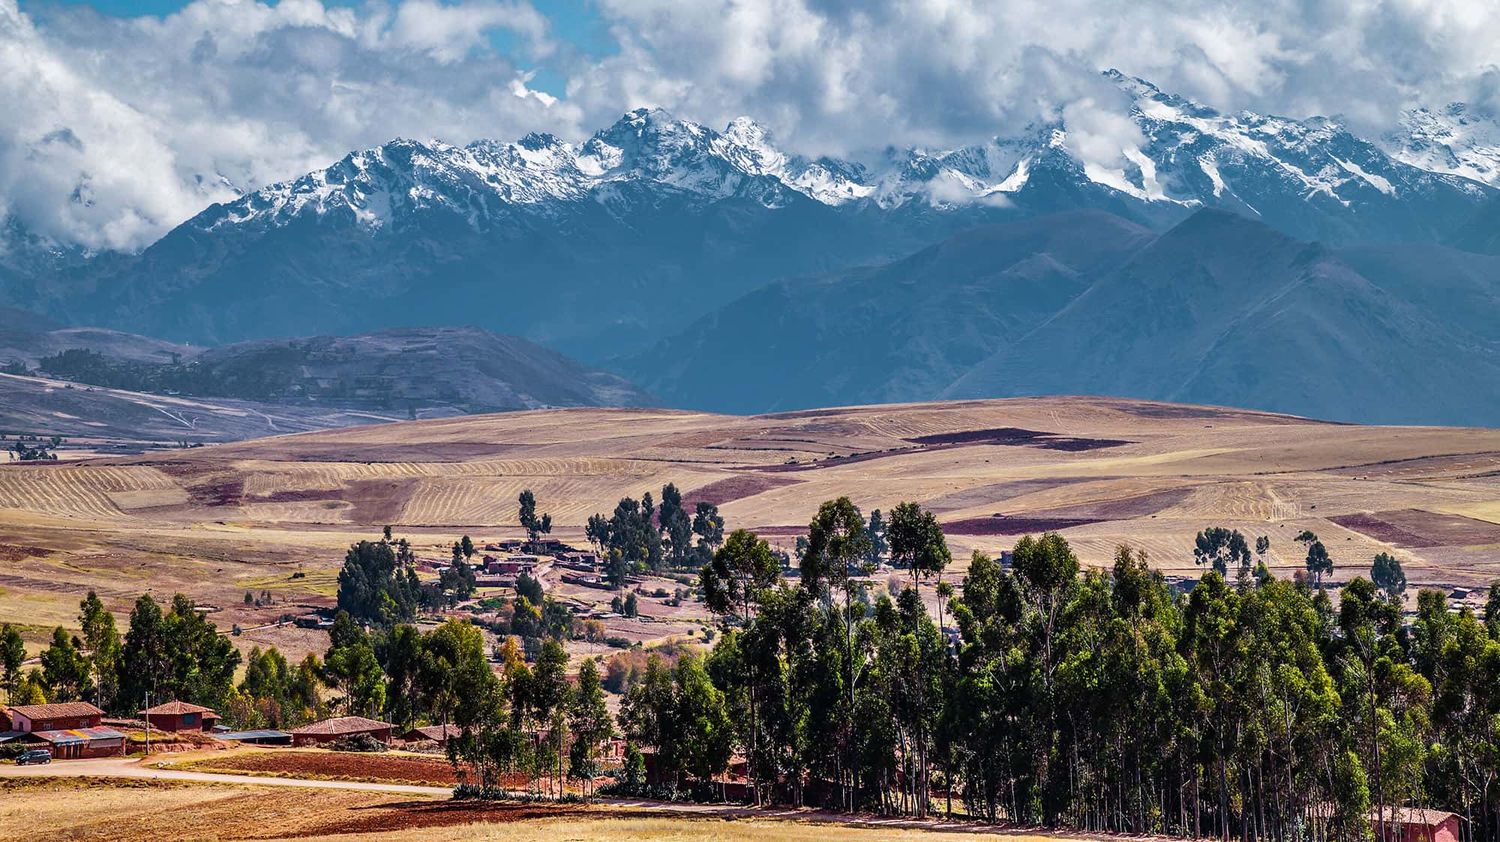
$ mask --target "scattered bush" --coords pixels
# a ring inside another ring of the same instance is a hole
[[[328,745],[333,751],[375,753],[389,751],[389,746],[369,734],[362,733],[341,737]]]

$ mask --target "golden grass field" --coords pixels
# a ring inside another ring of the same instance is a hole
[[[1271,538],[1270,562],[1277,575],[1290,575],[1301,563],[1302,548],[1291,539],[1304,528],[1320,534],[1336,561],[1336,582],[1366,571],[1375,552],[1401,556],[1413,585],[1481,585],[1500,575],[1500,430],[1337,425],[1257,412],[1096,398],[1045,398],[850,408],[745,417],[665,410],[557,410],[410,422],[325,431],[162,453],[45,465],[0,465],[0,621],[22,622],[34,644],[55,624],[71,625],[83,592],[93,587],[122,615],[138,594],[183,592],[221,609],[216,622],[244,626],[241,645],[274,643],[292,652],[322,648],[326,635],[288,628],[252,629],[302,605],[329,604],[344,547],[390,523],[426,557],[440,560],[461,533],[482,541],[517,536],[515,496],[531,487],[561,537],[581,543],[586,516],[611,510],[617,500],[676,483],[688,498],[718,502],[731,527],[750,527],[789,550],[821,501],[847,493],[866,511],[913,499],[937,511],[947,526],[961,576],[969,551],[1008,549],[1022,532],[1059,527],[1087,564],[1105,565],[1120,542],[1146,549],[1153,564],[1172,574],[1193,573],[1192,536],[1206,525],[1224,525]],[[270,590],[282,602],[261,610],[241,604],[244,591]]]
[[[963,833],[892,826],[864,827],[783,819],[654,813],[630,808],[503,804],[465,804],[405,795],[344,791],[74,778],[0,781],[0,840],[67,839],[94,842],[122,842],[146,839],[209,840],[313,839],[358,842],[404,842],[439,838],[461,842],[528,840],[555,842],[665,840],[672,842],[879,842],[930,842],[941,839],[1006,839],[1015,842],[1040,842],[1053,837],[995,832]]]

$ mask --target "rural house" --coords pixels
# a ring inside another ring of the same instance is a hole
[[[384,743],[390,744],[392,738],[393,724],[358,716],[345,716],[327,719],[295,729],[291,732],[293,746],[315,746],[327,744],[343,738],[366,734]]]
[[[1381,818],[1378,811],[1372,811],[1371,819],[1376,839],[1388,838],[1394,842],[1457,842],[1460,838],[1460,819],[1455,813],[1440,810],[1411,808],[1385,808],[1384,821],[1388,834],[1381,834]]]
[[[54,758],[59,759],[120,755],[124,753],[125,735],[121,732],[101,725],[103,711],[86,701],[53,704],[13,706],[5,711],[12,732],[19,732],[19,739],[50,750]]]
[[[402,739],[407,742],[435,742],[441,745],[446,745],[448,737],[461,734],[460,729],[450,725],[428,725],[415,727],[403,735]]]
[[[141,711],[142,718],[153,728],[169,732],[192,731],[210,731],[220,718],[216,712],[209,708],[174,700]]]

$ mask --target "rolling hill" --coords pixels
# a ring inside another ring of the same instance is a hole
[[[783,410],[852,402],[1070,394],[1093,394],[1252,407],[1329,419],[1390,423],[1493,423],[1500,418],[1500,395],[1470,384],[1500,382],[1500,259],[1429,245],[1333,247],[1300,241],[1238,214],[1203,209],[1161,235],[1101,212],[1062,214],[980,229],[886,266],[776,284],[731,303],[619,367],[669,402],[721,411]]]
[[[472,328],[393,329],[352,336],[259,340],[211,348],[180,345],[108,329],[60,327],[28,312],[0,311],[0,360],[13,374],[0,375],[0,434],[69,438],[69,447],[141,448],[220,442],[284,433],[410,418],[434,418],[468,413],[576,406],[640,406],[655,403],[652,397],[618,376],[590,368],[528,341]]]
[[[961,575],[970,551],[1002,552],[1024,534],[1060,529],[1086,564],[1106,565],[1120,542],[1148,551],[1152,565],[1172,575],[1197,575],[1191,540],[1204,527],[1223,524],[1272,541],[1267,561],[1279,577],[1301,567],[1303,548],[1292,539],[1304,528],[1318,533],[1334,557],[1336,582],[1366,571],[1376,552],[1396,553],[1413,585],[1483,585],[1500,575],[1500,430],[1344,425],[1247,410],[1100,398],[1044,398],[855,407],[747,417],[665,410],[563,409],[368,425],[160,453],[43,465],[0,465],[0,621],[22,620],[44,637],[50,623],[71,623],[82,594],[93,587],[120,612],[149,586],[223,608],[217,622],[260,626],[269,613],[241,606],[244,592],[272,589],[280,602],[327,604],[337,567],[349,543],[391,525],[425,559],[442,560],[460,534],[481,543],[517,536],[516,495],[530,487],[562,539],[581,544],[587,516],[611,510],[618,500],[676,483],[687,500],[717,503],[731,528],[747,527],[790,551],[822,500],[849,494],[865,512],[913,499],[936,512],[956,552],[950,576]],[[242,644],[288,643],[269,632],[248,632]]]

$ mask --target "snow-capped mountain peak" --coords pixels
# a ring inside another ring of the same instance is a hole
[[[478,229],[513,212],[557,214],[571,203],[596,201],[615,214],[627,213],[646,191],[707,203],[735,198],[774,208],[805,199],[831,206],[868,202],[884,210],[911,205],[949,211],[972,205],[1130,203],[1184,211],[1199,206],[1230,207],[1253,215],[1308,214],[1297,203],[1325,208],[1314,213],[1400,212],[1409,198],[1455,193],[1478,197],[1487,189],[1478,182],[1500,181],[1500,127],[1459,107],[1410,113],[1402,141],[1381,146],[1357,136],[1338,120],[1321,117],[1294,119],[1248,112],[1224,113],[1115,70],[1103,74],[1125,94],[1137,137],[1102,157],[1086,122],[1071,126],[1069,115],[956,149],[891,149],[873,166],[827,157],[807,158],[780,147],[771,131],[748,117],[734,118],[721,132],[654,107],[633,109],[577,146],[546,133],[531,133],[513,142],[479,140],[462,147],[401,139],[351,155],[323,170],[247,194],[195,221],[201,227],[260,221],[274,224],[306,214],[342,213],[370,230],[386,229],[425,207],[458,213]],[[1060,189],[1074,198],[1037,197]]]
[[[1423,108],[1410,109],[1403,116],[1400,130],[1387,134],[1384,139],[1394,158],[1415,167],[1434,172],[1448,173],[1493,186],[1500,186],[1500,124],[1492,117],[1476,112],[1462,103],[1452,103],[1436,111]]]

